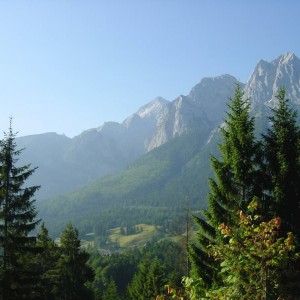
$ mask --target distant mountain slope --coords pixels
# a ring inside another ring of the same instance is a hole
[[[74,192],[45,201],[41,201],[36,204],[41,216],[46,222],[50,229],[58,233],[63,225],[70,220],[79,227],[82,233],[93,231],[103,223],[111,224],[111,228],[121,226],[128,217],[133,221],[139,219],[137,223],[144,222],[151,224],[162,225],[165,220],[174,216],[176,212],[183,212],[186,198],[187,196],[191,206],[199,208],[199,197],[201,198],[202,206],[206,207],[207,178],[210,171],[209,164],[209,157],[210,151],[206,151],[205,144],[209,136],[209,131],[203,130],[190,133],[176,138],[156,149],[141,157],[129,167],[118,173],[104,177]],[[202,188],[199,188],[199,182],[203,182]]]
[[[211,174],[209,158],[211,153],[218,153],[217,146],[220,140],[217,124],[221,124],[226,108],[225,100],[220,100],[221,96],[217,96],[217,91],[212,92],[217,98],[209,98],[208,102],[213,112],[209,118],[210,110],[205,111],[198,102],[193,106],[193,94],[197,91],[192,91],[188,97],[182,96],[173,101],[173,105],[164,102],[164,113],[168,112],[168,118],[164,118],[161,127],[157,126],[158,132],[162,132],[169,137],[174,137],[142,157],[121,172],[100,179],[70,194],[39,203],[39,208],[41,215],[48,223],[53,232],[59,231],[63,223],[71,220],[84,232],[92,231],[100,234],[104,227],[111,228],[120,226],[125,222],[145,223],[162,225],[184,209],[187,197],[192,208],[195,209],[206,206],[206,195],[208,190],[207,179]],[[285,54],[270,63],[258,63],[245,88],[245,97],[253,97],[252,108],[252,113],[258,116],[257,123],[260,132],[263,126],[267,126],[266,115],[272,102],[276,105],[275,95],[281,83],[288,82],[287,91],[293,105],[299,107],[299,96],[300,70],[298,58],[290,54]],[[176,134],[178,128],[183,128],[186,123],[194,125],[189,130]],[[219,85],[214,85],[216,80],[211,79],[206,83],[204,79],[201,84],[211,84],[215,87],[209,90],[215,90]],[[183,112],[175,123],[176,112]],[[209,124],[214,124],[216,130],[212,131]],[[204,90],[200,88],[197,93],[201,94]],[[258,98],[261,91],[262,97]],[[54,223],[57,228],[52,228]],[[146,111],[145,107],[140,111]]]
[[[72,139],[53,133],[34,135],[17,139],[18,146],[26,148],[21,158],[21,163],[29,163],[40,168],[32,177],[30,183],[38,184],[43,186],[37,195],[38,199],[43,199],[69,192],[93,181],[102,176],[116,172],[124,168],[141,156],[175,138],[192,131],[196,128],[207,131],[213,130],[217,124],[221,122],[224,115],[224,107],[227,100],[233,93],[237,80],[228,74],[214,78],[205,78],[193,88],[188,96],[181,96],[170,102],[160,97],[145,105],[121,123],[113,122],[106,122],[101,127],[87,130]]]

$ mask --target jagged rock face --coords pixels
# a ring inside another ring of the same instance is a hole
[[[225,104],[234,93],[235,85],[238,81],[233,77],[229,75],[224,75],[213,78],[205,78],[191,90],[188,96],[181,96],[170,102],[167,108],[159,118],[159,122],[155,133],[147,150],[151,150],[163,144],[173,138],[179,136],[197,128],[206,128],[211,130],[221,122],[224,116],[224,110]]]
[[[129,140],[133,148],[138,147],[140,155],[143,154],[150,150],[151,148],[150,144],[157,130],[161,123],[163,116],[167,115],[168,111],[169,101],[166,100],[160,97],[158,97],[151,102],[146,105],[142,107],[135,113],[123,121],[122,125],[127,128]]]
[[[274,106],[276,103],[276,95],[279,89],[284,86],[287,92],[287,97],[294,103],[298,105],[300,104],[300,61],[293,53],[289,53],[280,56],[271,62],[267,62],[262,60],[256,66],[245,88],[245,97],[250,98],[252,105],[252,109],[256,112],[260,110],[262,105]]]
[[[107,173],[109,169],[113,170],[134,160],[143,154],[165,143],[174,137],[179,136],[197,127],[213,128],[221,121],[224,114],[224,106],[230,96],[232,96],[237,80],[233,77],[229,75],[225,75],[214,78],[203,78],[200,83],[193,88],[188,96],[181,96],[170,102],[160,97],[157,98],[142,107],[135,113],[126,119],[121,124],[114,122],[107,122],[99,128],[87,130],[72,140],[71,145],[65,155],[65,159],[69,162],[74,161],[85,161],[84,165],[88,167],[95,158],[99,167],[99,172]],[[125,162],[116,164],[117,160]]]
[[[151,150],[165,143],[175,137],[180,136],[192,130],[197,127],[204,127],[206,128],[210,125],[205,115],[201,110],[199,105],[191,100],[189,97],[184,96],[180,96],[168,105],[168,109],[160,116],[158,125],[147,150]]]
[[[231,97],[233,97],[235,88],[238,82],[243,90],[245,85],[239,82],[234,76],[228,75],[224,75],[212,78],[203,78],[200,83],[195,86],[190,92],[189,96],[192,100],[198,104],[201,110],[206,116],[209,121],[213,127],[217,126],[221,122],[225,116],[224,112],[229,99]]]
[[[128,129],[128,139],[136,144],[134,146],[139,148],[142,154],[141,147],[144,146],[144,153],[160,146],[175,137],[186,133],[198,127],[209,128],[213,129],[221,121],[224,116],[224,107],[229,98],[233,95],[235,87],[236,79],[228,74],[213,78],[203,78],[200,83],[193,88],[188,96],[180,96],[171,102],[159,97],[148,104],[142,107],[134,114],[125,120],[122,124]]]

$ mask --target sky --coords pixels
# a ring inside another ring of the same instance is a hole
[[[270,61],[287,52],[293,52],[300,58],[300,17],[300,1],[260,0],[245,1],[237,0],[56,0],[0,0],[0,132],[7,131],[10,117],[13,117],[13,129],[18,132],[18,136],[54,132],[73,137],[88,129],[101,126],[104,122],[111,121],[121,122],[145,104],[160,96],[170,101],[181,95],[187,95],[193,86],[203,78],[229,74],[246,83],[259,59]]]

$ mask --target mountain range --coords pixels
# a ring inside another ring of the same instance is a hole
[[[139,157],[175,138],[185,134],[199,127],[209,131],[213,130],[223,118],[225,103],[233,93],[237,80],[229,75],[212,78],[205,78],[193,88],[188,96],[180,96],[171,102],[159,97],[142,107],[138,111],[127,118],[122,123],[112,122],[107,122],[98,128],[87,130],[72,139],[55,133],[48,133],[17,138],[18,145],[24,149],[20,163],[31,162],[33,166],[39,166],[36,172],[30,179],[29,184],[38,184],[42,187],[37,195],[39,199],[48,198],[71,191],[105,175],[114,173],[128,166]]]
[[[293,53],[287,53],[270,62],[259,61],[246,84],[239,82],[232,75],[224,75],[212,78],[204,78],[185,96],[181,95],[172,101],[158,97],[127,118],[122,123],[108,122],[98,128],[87,130],[72,139],[55,133],[48,133],[17,138],[18,146],[27,148],[22,153],[20,163],[29,162],[39,167],[29,184],[41,184],[42,188],[38,196],[37,206],[43,219],[50,224],[55,224],[57,230],[70,219],[84,232],[100,232],[102,227],[112,228],[134,220],[136,224],[148,222],[161,225],[184,208],[186,197],[193,209],[206,207],[207,179],[211,174],[209,156],[213,153],[218,154],[217,144],[220,140],[218,129],[226,116],[228,98],[233,96],[237,82],[244,89],[245,95],[251,102],[251,112],[256,116],[259,133],[267,127],[270,108],[276,106],[276,93],[281,86],[285,87],[292,106],[300,112],[300,61]]]

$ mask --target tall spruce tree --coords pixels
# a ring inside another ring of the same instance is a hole
[[[149,300],[154,299],[163,291],[165,282],[165,276],[163,266],[157,257],[151,261],[148,256],[139,264],[137,273],[135,274],[131,283],[129,286],[129,292],[131,299],[138,300]]]
[[[115,300],[120,298],[119,294],[118,296],[117,287],[115,281],[112,279],[111,279],[106,290],[105,291],[103,295],[102,300]]]
[[[216,156],[211,158],[212,165],[215,175],[215,179],[209,179],[210,191],[208,201],[208,210],[204,212],[206,218],[195,218],[196,222],[199,226],[198,239],[197,245],[191,245],[191,257],[192,269],[191,276],[196,278],[200,277],[205,286],[209,287],[217,280],[218,274],[218,268],[207,252],[207,245],[214,243],[221,243],[225,242],[222,237],[218,234],[218,228],[220,224],[224,223],[232,227],[238,226],[238,222],[237,211],[246,207],[255,195],[261,197],[262,191],[260,180],[259,170],[257,167],[257,159],[259,156],[260,143],[255,142],[254,131],[254,118],[249,116],[250,106],[249,100],[243,98],[244,94],[238,84],[235,91],[234,98],[230,98],[229,109],[225,123],[220,129],[223,140],[219,147],[221,155],[219,160]]]
[[[263,136],[265,163],[265,169],[267,181],[266,189],[269,198],[267,210],[271,217],[280,217],[282,221],[281,232],[281,236],[285,236],[288,232],[292,232],[296,239],[296,248],[299,253],[300,247],[300,152],[300,130],[297,124],[297,115],[295,111],[289,107],[289,101],[285,95],[285,89],[281,88],[277,95],[278,103],[277,107],[273,110],[273,115],[269,118],[271,126]],[[280,286],[286,288],[286,292],[292,295],[293,299],[298,299],[300,294],[300,262],[298,258],[294,263],[287,266],[285,272],[281,272],[281,279]]]
[[[68,300],[94,299],[91,290],[85,285],[89,282],[92,282],[94,278],[94,272],[87,264],[89,257],[88,253],[80,249],[80,241],[77,230],[69,223],[61,234],[60,243],[60,256],[55,267],[57,276],[57,282],[55,292],[55,299]]]
[[[35,257],[37,267],[40,274],[39,283],[39,290],[40,298],[46,300],[50,300],[55,299],[54,293],[54,289],[59,277],[55,271],[55,266],[58,260],[59,256],[59,251],[58,247],[55,243],[49,236],[48,231],[43,222],[40,228],[40,230],[37,236],[37,245],[40,249],[40,253],[38,253]]]
[[[35,209],[33,197],[39,186],[24,187],[24,183],[34,171],[29,165],[18,167],[16,166],[21,150],[17,150],[17,146],[15,140],[15,133],[13,133],[11,123],[8,133],[5,133],[4,137],[0,142],[0,236],[1,258],[1,295],[2,299],[31,299],[36,297],[35,288],[37,279],[35,269],[32,265],[31,255],[38,251],[36,244],[36,238],[30,234],[39,222],[36,218],[37,213]]]
[[[272,110],[274,114],[269,118],[271,126],[263,136],[266,171],[267,184],[266,188],[271,199],[269,205],[268,210],[272,215],[281,217],[282,221],[282,227],[285,232],[292,231],[300,239],[300,149],[300,130],[297,124],[297,113],[289,107],[289,101],[285,96],[285,89],[281,88],[277,94],[278,104],[276,108]]]
[[[151,292],[148,288],[148,274],[151,266],[151,262],[149,258],[150,257],[145,257],[141,262],[138,267],[138,270],[134,276],[132,281],[130,285],[129,284],[129,289],[130,299],[142,300],[145,299],[149,298]]]

